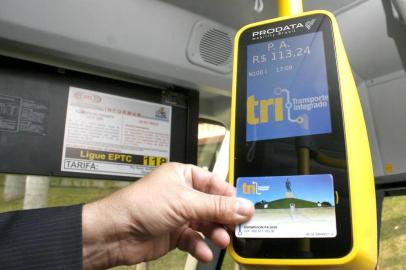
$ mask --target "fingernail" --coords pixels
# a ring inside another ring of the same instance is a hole
[[[252,214],[254,208],[252,202],[248,200],[242,198],[238,198],[238,208],[237,213],[240,215],[247,216]]]

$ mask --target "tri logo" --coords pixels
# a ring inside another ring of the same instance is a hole
[[[262,195],[262,192],[271,190],[269,185],[258,185],[258,182],[254,181],[253,181],[249,183],[245,182],[242,183],[242,193],[248,195]]]
[[[266,137],[264,139],[305,135],[324,133],[331,130],[331,125],[329,117],[329,99],[328,95],[311,96],[296,98],[292,98],[289,89],[276,87],[273,91],[273,95],[268,98],[258,98],[254,95],[247,96],[247,105],[246,109],[247,113],[247,139],[250,140],[256,138]],[[318,123],[317,119],[325,119]]]
[[[304,119],[304,115],[293,118],[291,113],[292,109],[296,109],[300,107],[292,103],[290,99],[290,93],[288,89],[277,88],[273,90],[275,94],[282,97],[268,98],[270,99],[255,100],[255,96],[249,96],[247,100],[247,124],[254,125],[260,123],[267,123],[270,121],[269,116],[269,110],[274,110],[274,121],[279,122],[284,120],[284,112],[283,108],[285,108],[287,112],[287,120],[293,123],[296,123],[301,125],[305,123]],[[326,96],[325,101],[319,107],[323,106],[327,106],[328,96]],[[255,112],[258,105],[259,107],[259,115],[258,118]],[[284,102],[282,95],[285,94],[286,98],[286,102]],[[312,102],[319,99],[314,98],[308,100]],[[298,99],[294,99],[296,104]]]

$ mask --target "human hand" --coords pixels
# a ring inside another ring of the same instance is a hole
[[[196,166],[177,163],[169,163],[163,165],[135,183],[112,194],[105,198],[95,202],[84,205],[82,216],[83,246],[83,257],[84,269],[101,269],[124,264],[128,265],[151,260],[157,259],[176,247],[190,253],[199,260],[207,263],[214,256],[198,231],[202,233],[220,248],[225,248],[230,243],[230,238],[223,225],[239,224],[248,220],[254,214],[254,207],[251,202],[243,199],[235,198],[235,188],[213,174]]]

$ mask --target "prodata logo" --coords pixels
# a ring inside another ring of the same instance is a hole
[[[277,35],[290,34],[296,32],[297,29],[304,28],[304,27],[308,30],[310,30],[317,20],[313,18],[313,19],[303,22],[293,23],[275,27],[270,28],[252,32],[252,38],[253,40],[266,38],[269,37],[273,37]]]
[[[304,27],[302,23],[295,23],[287,25],[271,28],[265,29],[266,30],[255,31],[252,33],[252,37],[254,38],[259,37],[265,35],[271,35],[284,32],[293,31],[299,28],[303,28]]]
[[[316,19],[313,19],[305,22],[305,27],[309,30],[310,30],[312,26],[313,26],[316,21]]]

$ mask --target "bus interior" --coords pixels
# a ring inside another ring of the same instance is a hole
[[[110,175],[82,173],[74,169],[59,172],[62,152],[68,149],[63,142],[68,86],[76,85],[90,91],[103,90],[104,94],[130,97],[153,102],[164,100],[165,108],[173,105],[172,112],[178,120],[172,120],[179,128],[172,132],[170,160],[195,163],[214,172],[226,180],[228,171],[232,72],[234,37],[238,29],[250,23],[278,17],[278,0],[272,0],[127,0],[115,1],[101,0],[39,1],[1,0],[0,8],[0,106],[0,166],[0,212],[72,204],[95,200],[129,184],[135,179],[127,175]],[[406,269],[406,66],[406,0],[343,0],[339,1],[303,0],[303,11],[328,10],[336,16],[360,97],[369,138],[376,190],[378,222],[379,256],[377,269]],[[217,253],[212,263],[201,264],[185,253],[177,250],[156,261],[114,269],[208,269],[240,269],[226,252],[212,247]],[[9,122],[5,105],[17,101],[4,98],[14,95],[13,87],[20,89],[27,106],[34,106],[38,117],[51,120],[47,125],[40,125],[33,129],[19,126],[18,132]],[[143,160],[157,166],[169,159],[169,154],[161,160]],[[64,97],[51,91],[54,87],[65,88]],[[45,97],[49,98],[47,103],[33,103]],[[29,139],[21,143],[20,132]],[[41,160],[44,156],[43,161],[30,164],[32,159]],[[182,139],[176,145],[175,136]],[[56,148],[46,146],[54,142]]]

